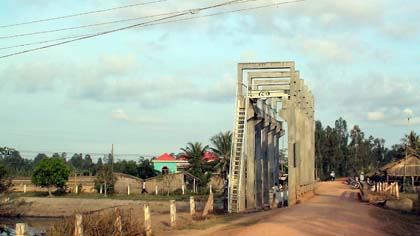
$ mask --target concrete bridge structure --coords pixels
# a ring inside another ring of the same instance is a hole
[[[260,209],[269,205],[269,193],[272,186],[279,181],[279,138],[287,134],[288,144],[288,179],[289,205],[295,204],[303,193],[313,190],[315,179],[314,116],[314,98],[300,77],[299,71],[296,71],[294,62],[285,62],[243,63],[238,64],[238,74],[236,104],[236,109],[232,149],[230,163],[229,188],[229,212],[233,213],[251,210]]]

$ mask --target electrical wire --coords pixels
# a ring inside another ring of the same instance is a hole
[[[202,8],[194,9],[190,10],[190,11],[150,21],[124,27],[106,31],[85,35],[75,36],[49,40],[32,43],[23,44],[0,48],[0,50],[37,44],[41,44],[43,43],[62,40],[71,39],[63,42],[61,42],[40,47],[17,52],[0,56],[0,59],[18,55],[30,52],[44,49],[61,45],[85,39],[103,35],[113,33],[119,31],[125,30],[130,28],[150,26],[169,23],[184,21],[194,19],[215,16],[237,12],[245,11],[254,10],[276,6],[293,3],[302,2],[306,0],[295,0],[293,1],[281,2],[253,7],[245,8],[234,10],[216,13],[201,16],[185,18],[181,19],[166,21],[166,20],[189,14],[196,14],[192,11],[196,10],[201,11],[210,8],[200,9]],[[237,1],[231,1],[227,3],[230,4]],[[210,7],[212,8],[216,7],[220,4]],[[72,40],[71,38],[76,38]]]
[[[67,15],[55,17],[36,20],[29,21],[25,22],[11,24],[5,25],[1,25],[0,28],[6,28],[18,26],[31,24],[50,21],[62,19],[75,17],[101,13],[117,10],[145,5],[169,1],[167,0],[156,0],[154,1],[145,2],[133,4],[114,7],[106,9],[97,10],[78,13]]]
[[[53,33],[71,30],[87,28],[94,27],[102,26],[112,24],[122,23],[123,22],[134,21],[142,19],[157,17],[161,16],[165,16],[173,14],[183,13],[184,12],[191,11],[191,8],[190,10],[186,10],[170,12],[163,13],[151,15],[132,18],[127,19],[110,21],[84,25],[78,26],[67,27],[56,29],[52,29],[40,31],[25,33],[16,34],[12,35],[0,36],[0,40],[3,39],[17,38],[20,37],[36,35],[42,34]],[[240,3],[245,3],[253,1],[261,1],[259,0],[241,0]]]

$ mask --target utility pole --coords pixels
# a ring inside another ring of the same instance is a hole
[[[112,144],[111,155],[111,167],[112,173],[113,175],[113,171],[114,157],[114,144]]]
[[[407,117],[408,130],[409,130],[406,142],[405,156],[404,165],[404,169],[403,186],[403,191],[406,192],[406,168],[408,152],[408,146],[410,138],[410,127],[409,129],[410,116]]]

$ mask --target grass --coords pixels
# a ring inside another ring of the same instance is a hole
[[[65,198],[88,199],[101,199],[124,200],[147,201],[164,201],[175,200],[180,201],[189,200],[190,195],[157,195],[157,196],[153,194],[135,195],[116,194],[108,195],[106,198],[104,195],[93,193],[89,194],[85,193],[80,194],[68,193],[66,194],[54,195],[55,198]],[[10,198],[29,197],[48,197],[48,194],[41,192],[31,192],[26,194],[20,193],[13,193]],[[195,199],[199,201],[207,199],[208,196],[204,195],[194,195]]]
[[[82,221],[84,235],[93,236],[104,236],[102,235],[111,236],[144,236],[143,228],[138,225],[141,225],[140,219],[135,218],[131,215],[131,211],[127,210],[108,210],[97,213],[88,214],[84,214]],[[57,223],[51,228],[47,230],[47,236],[73,236],[75,227],[75,217],[67,217]],[[117,221],[117,216],[120,216],[121,221]]]
[[[198,220],[200,221],[194,221],[194,223],[176,228],[179,230],[203,230],[207,229],[216,225],[225,224],[227,224],[239,218],[241,216],[237,215],[212,215],[211,217],[205,220],[201,219]]]

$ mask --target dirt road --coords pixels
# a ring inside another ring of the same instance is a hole
[[[207,235],[230,236],[304,236],[308,235],[315,236],[344,235],[352,236],[365,235],[373,236],[386,235],[398,235],[398,234],[386,232],[387,226],[391,222],[385,222],[391,219],[381,219],[375,216],[375,214],[385,215],[387,210],[382,209],[359,201],[358,190],[353,190],[340,181],[319,183],[314,197],[300,204],[291,207],[246,215],[237,220],[222,225],[218,225],[204,230],[196,230],[180,231],[175,235],[186,235],[203,236]]]

